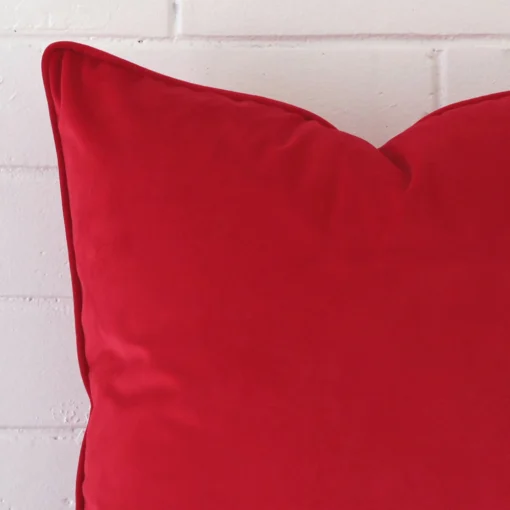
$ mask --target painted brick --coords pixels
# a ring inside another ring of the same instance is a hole
[[[510,15],[510,3],[506,0],[494,0],[467,3],[463,0],[393,0],[389,2],[378,0],[264,0],[250,1],[228,0],[182,0],[181,11],[182,16],[181,27],[184,34],[235,35],[242,36],[261,35],[402,34],[463,34],[508,33],[508,19]]]
[[[471,47],[450,49],[445,56],[446,71],[445,76],[445,89],[444,94],[446,103],[450,103],[487,94],[510,90],[510,46],[506,48]]]
[[[40,61],[44,44],[23,40],[12,41],[8,39],[0,39],[0,166],[23,165],[29,165],[35,162],[41,165],[56,165],[56,158],[44,95],[40,67]]]
[[[136,0],[90,0],[86,2],[74,0],[2,0],[0,7],[0,31],[11,33],[55,33],[60,35],[77,34],[96,34],[105,35],[164,36],[168,35],[170,20],[170,2],[166,0],[152,0],[144,2]]]
[[[11,299],[1,298],[0,303],[0,324],[2,351],[0,358],[0,386],[2,393],[0,401],[0,427],[58,427],[85,426],[89,409],[88,400],[81,381],[77,360],[71,300]]]
[[[57,170],[21,170],[0,170],[0,296],[71,296],[71,291],[64,231],[61,209]]]
[[[74,508],[74,485],[78,455],[82,437],[82,431],[36,430],[0,430],[0,510],[69,510]]]

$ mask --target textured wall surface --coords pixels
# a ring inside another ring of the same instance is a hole
[[[89,408],[78,373],[74,342],[71,295],[54,151],[39,69],[41,53],[47,44],[60,38],[86,42],[176,77],[210,85],[270,96],[313,110],[341,128],[379,145],[433,109],[457,100],[510,88],[510,3],[506,0],[486,0],[482,2],[451,0],[215,0],[99,0],[2,0],[0,7],[0,510],[62,510],[74,507],[74,479],[79,448]]]

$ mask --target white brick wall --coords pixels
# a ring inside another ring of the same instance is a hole
[[[483,47],[467,48],[452,48],[446,53],[445,86],[445,98],[448,103],[467,99],[478,95],[510,89],[510,44],[494,48]]]
[[[57,169],[11,168],[7,167],[0,170],[0,296],[71,296],[69,273],[60,201],[60,195]],[[37,128],[27,131],[34,145],[38,144]],[[30,138],[24,141],[30,146]],[[46,123],[40,123],[43,127],[47,129]]]
[[[510,3],[506,0],[486,0],[482,2],[461,0],[311,0],[182,0],[182,26],[185,33],[208,35],[289,35],[376,34],[508,34],[508,18],[510,14]]]
[[[47,429],[0,429],[0,510],[68,510],[74,507],[74,489],[75,471],[82,435],[82,430],[45,428]]]
[[[150,2],[130,0],[89,0],[85,1],[63,0],[2,0],[0,7],[0,31],[7,33],[54,33],[93,34],[113,36],[158,36],[165,37],[168,33],[168,28],[171,21],[171,3],[163,0]]]
[[[89,407],[79,379],[73,335],[72,306],[54,150],[39,71],[42,48],[56,39],[73,39],[90,43],[160,71],[197,82],[269,96],[312,109],[341,128],[380,144],[437,106],[481,94],[510,89],[510,33],[507,26],[510,4],[507,0],[466,1],[456,0],[261,0],[88,0],[2,0],[0,7],[0,510],[62,510],[74,507],[73,487],[78,450]]]

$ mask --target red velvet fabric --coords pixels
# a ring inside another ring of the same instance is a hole
[[[261,98],[189,84],[147,70],[97,50],[72,43],[56,43],[45,52],[43,70],[58,153],[74,290],[80,365],[93,406],[78,475],[78,510],[510,510],[510,94],[500,94],[455,105],[430,115],[380,149],[340,131],[317,116],[295,107]]]

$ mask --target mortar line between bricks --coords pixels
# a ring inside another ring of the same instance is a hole
[[[432,78],[433,98],[433,106],[435,110],[439,109],[441,106],[441,82],[442,84],[441,75],[441,59],[445,49],[433,49],[433,74]]]
[[[270,45],[301,44],[305,46],[309,44],[353,42],[362,44],[379,43],[413,43],[417,44],[442,43],[446,45],[469,44],[484,42],[506,46],[510,45],[510,34],[454,34],[416,34],[412,33],[394,34],[368,34],[362,33],[358,34],[288,35],[281,36],[275,35],[207,35],[179,34],[175,37],[169,36],[160,37],[146,36],[119,36],[108,34],[66,34],[66,39],[89,44],[96,42],[125,43],[135,46],[147,43],[165,44],[186,43],[222,43],[226,44],[245,43],[252,43],[256,45]],[[5,40],[10,42],[28,40],[32,42],[36,41],[46,44],[62,38],[57,34],[28,33],[0,33],[0,43]]]
[[[139,41],[149,40],[156,41],[166,41],[170,40],[169,35],[157,36],[148,36],[132,34],[126,35],[110,33],[102,33],[66,32],[61,34],[53,32],[40,32],[34,31],[0,32],[0,40],[18,41],[23,39],[36,40],[44,40],[49,43],[57,40],[74,41],[79,41],[81,42],[99,40],[128,41],[135,43]]]
[[[66,433],[77,431],[75,432],[80,432],[86,429],[86,426],[68,425],[40,425],[42,426],[34,425],[18,425],[20,426],[12,425],[4,426],[0,425],[0,432],[8,432],[21,433],[24,431],[31,431],[38,432],[36,431],[55,432],[68,432]]]
[[[446,70],[447,62],[447,55],[445,51],[442,51],[438,53],[436,64],[438,94],[437,92],[438,107],[444,107],[447,103],[447,68]]]
[[[58,171],[58,166],[47,166],[43,165],[39,166],[33,165],[0,165],[0,174],[3,173],[29,172],[33,171],[40,172],[54,172]]]
[[[173,14],[170,34],[174,40],[178,38],[180,33],[182,29],[182,5],[181,0],[168,0],[171,4],[172,14]]]
[[[351,34],[311,34],[289,35],[230,35],[226,34],[220,35],[208,34],[182,34],[178,40],[201,41],[214,41],[225,42],[229,41],[258,42],[297,42],[346,41],[397,41],[401,42],[414,41],[424,42],[437,41],[444,41],[448,42],[459,41],[484,41],[488,40],[499,41],[510,41],[510,33],[506,34],[491,33],[469,34],[454,33],[448,34],[393,33],[355,33]]]
[[[71,302],[73,298],[70,296],[42,296],[20,295],[0,295],[0,303],[10,303],[8,302],[17,303],[42,302],[50,303],[51,302],[55,303],[64,302]]]

